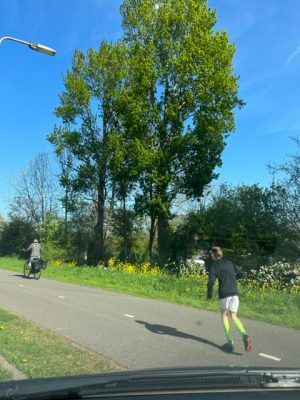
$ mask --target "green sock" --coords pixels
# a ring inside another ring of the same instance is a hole
[[[230,329],[230,325],[228,319],[224,319],[226,320],[223,320],[223,324],[227,341],[233,343],[232,337]]]
[[[242,335],[246,334],[246,332],[242,323],[238,318],[237,318],[233,320],[234,324],[235,325],[237,329],[240,333]]]

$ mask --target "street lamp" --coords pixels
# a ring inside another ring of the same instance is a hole
[[[27,45],[29,48],[38,52],[40,52],[44,54],[53,56],[57,53],[56,52],[55,50],[51,48],[38,43],[29,42],[24,40],[19,39],[7,36],[5,37],[0,38],[0,44],[5,40],[10,40],[23,44]]]

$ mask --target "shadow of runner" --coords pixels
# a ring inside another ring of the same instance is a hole
[[[233,351],[228,351],[226,348],[226,344],[221,346],[209,340],[180,331],[178,329],[171,327],[163,325],[155,324],[151,324],[147,322],[138,320],[135,320],[135,322],[144,325],[146,329],[153,333],[163,335],[168,335],[178,337],[184,339],[189,339],[208,345],[216,348],[226,353],[232,354],[235,355],[242,355],[242,353],[235,352]]]

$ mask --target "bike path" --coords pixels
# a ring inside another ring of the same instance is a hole
[[[0,270],[0,307],[9,310],[88,348],[101,354],[130,369],[176,366],[234,365],[243,366],[266,366],[299,367],[300,353],[300,332],[292,329],[274,326],[266,323],[243,319],[246,327],[253,340],[253,352],[245,353],[239,336],[233,327],[236,348],[233,354],[225,353],[221,347],[224,342],[224,334],[218,314],[184,306],[122,294],[101,289],[87,287],[41,278],[40,280],[24,279],[22,275],[11,271]]]

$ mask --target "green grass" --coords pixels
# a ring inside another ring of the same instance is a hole
[[[168,275],[152,276],[135,275],[119,271],[107,270],[86,267],[78,268],[64,266],[60,267],[56,267],[49,265],[47,269],[42,272],[42,277],[83,285],[111,290],[123,293],[150,298],[162,300],[174,303],[181,304],[211,311],[219,311],[219,306],[216,293],[213,301],[206,300],[206,282],[195,278],[180,278]],[[282,291],[272,291],[268,292],[240,287],[240,293],[241,303],[239,313],[241,316],[274,324],[291,328],[300,329],[300,298],[299,294],[293,293],[289,294]],[[15,271],[22,272],[23,261],[15,258],[0,258],[0,268],[9,269]]]
[[[105,359],[96,353],[80,347],[65,339],[37,326],[35,324],[6,311],[0,309],[0,352],[7,361],[25,374],[28,378],[34,378],[83,374],[111,371],[118,368],[116,364]],[[11,378],[6,371],[0,372],[0,380]]]
[[[13,380],[13,376],[11,372],[8,371],[4,368],[0,366],[0,382],[6,381]]]

